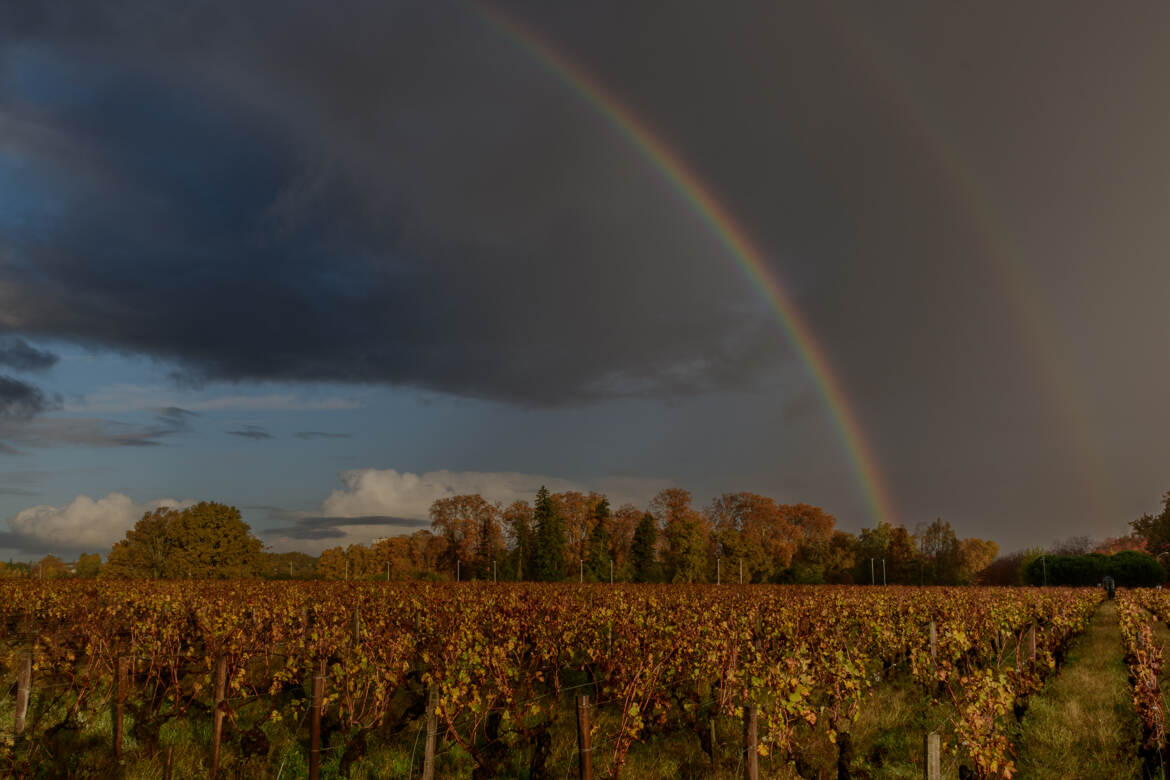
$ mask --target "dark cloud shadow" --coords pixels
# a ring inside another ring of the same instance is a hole
[[[226,430],[225,433],[234,436],[254,440],[267,440],[275,438],[271,433],[261,426],[253,425],[246,425],[241,428],[233,430]]]
[[[404,529],[414,529],[431,528],[430,520],[407,519],[387,516],[333,517],[323,516],[298,517],[291,525],[264,529],[263,534],[275,536],[283,536],[294,539],[309,540],[340,539],[348,535],[341,527],[348,526],[384,526],[395,529],[400,532]]]
[[[59,361],[58,356],[50,352],[36,349],[18,336],[0,337],[0,365],[19,371],[41,371],[49,369]]]

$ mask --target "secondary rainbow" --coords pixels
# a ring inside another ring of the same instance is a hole
[[[659,172],[680,194],[694,212],[706,223],[769,303],[782,327],[802,359],[820,392],[852,462],[875,522],[893,522],[892,503],[863,430],[825,354],[779,279],[766,263],[763,255],[745,230],[705,183],[683,159],[651,131],[650,127],[595,79],[570,59],[543,41],[535,32],[499,11],[478,3],[471,4],[496,29],[530,55],[587,102],[652,163]]]

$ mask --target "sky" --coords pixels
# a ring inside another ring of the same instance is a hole
[[[614,504],[643,505],[664,486],[688,488],[701,508],[722,492],[750,491],[822,507],[854,533],[883,519],[914,527],[942,517],[961,535],[993,539],[1006,551],[1077,535],[1120,536],[1170,488],[1170,309],[1162,301],[1170,282],[1170,92],[1170,5],[1155,3],[780,3],[296,2],[114,0],[81,4],[0,0],[0,558],[105,551],[147,510],[208,499],[233,504],[271,549],[312,551],[424,528],[431,500],[470,491],[504,503],[548,488],[604,491]]]

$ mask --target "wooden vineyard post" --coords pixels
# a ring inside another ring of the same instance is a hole
[[[360,642],[360,629],[361,625],[360,612],[359,608],[355,606],[353,615],[352,628],[353,645],[356,647]]]
[[[326,659],[321,659],[319,670],[314,674],[312,689],[310,747],[309,776],[310,780],[319,780],[321,743],[321,721],[325,690]]]
[[[31,652],[26,651],[21,654],[18,664],[17,683],[17,694],[14,715],[14,734],[19,737],[24,732],[31,687],[32,657]]]
[[[124,656],[119,656],[116,661],[113,730],[113,750],[115,759],[121,760],[124,728],[124,711],[129,685],[129,674],[131,658]]]
[[[428,700],[426,710],[426,737],[422,780],[434,780],[437,733],[437,710],[439,695],[438,684],[432,683],[428,691]]]
[[[163,780],[173,780],[173,769],[174,747],[173,745],[168,745],[166,749],[164,764]]]
[[[576,699],[577,729],[579,766],[579,774],[580,780],[592,780],[591,741],[590,715],[589,711],[590,699],[589,695],[577,695]]]
[[[718,748],[716,722],[714,715],[708,720],[709,730],[709,736],[711,748],[710,756],[712,765],[717,767],[718,761]]]
[[[750,704],[744,707],[744,732],[745,768],[747,780],[759,780],[758,749],[758,705]]]
[[[924,780],[941,780],[941,761],[940,738],[938,732],[931,732],[925,735],[924,744]]]
[[[212,762],[211,775],[213,779],[218,776],[220,754],[226,692],[227,656],[221,654],[216,661],[214,684],[214,699],[212,745]]]
[[[932,618],[929,625],[929,639],[932,668],[937,668],[937,631],[935,622]]]
[[[1034,664],[1036,660],[1036,622],[1033,621],[1029,629],[1029,650],[1031,662]]]

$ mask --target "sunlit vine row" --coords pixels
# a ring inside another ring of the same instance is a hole
[[[206,702],[217,657],[228,658],[229,697],[268,697],[272,718],[299,717],[307,706],[306,680],[323,662],[328,670],[330,711],[352,735],[396,719],[417,717],[429,688],[437,687],[445,738],[461,745],[481,766],[499,760],[502,748],[539,751],[560,710],[557,693],[586,683],[610,717],[603,722],[604,770],[616,776],[631,746],[651,733],[685,730],[701,735],[713,716],[741,716],[746,702],[761,708],[761,751],[793,758],[800,734],[817,728],[834,740],[856,720],[871,687],[885,676],[904,670],[933,694],[953,699],[957,732],[980,777],[1010,776],[1012,767],[1001,725],[1005,707],[1036,689],[1070,636],[1082,630],[1100,596],[1095,592],[1049,589],[549,585],[206,582],[110,582],[6,583],[0,605],[5,667],[11,671],[21,650],[34,649],[35,677],[65,683],[79,708],[103,706],[118,655],[131,654],[156,718],[180,717],[196,702]],[[1026,631],[1037,625],[1037,662],[1021,656]],[[929,625],[936,626],[936,652],[931,655]]]

